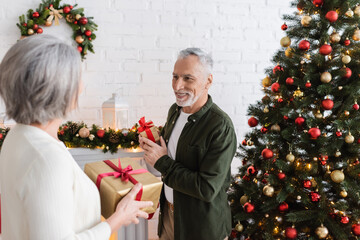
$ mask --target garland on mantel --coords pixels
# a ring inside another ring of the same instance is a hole
[[[137,130],[139,125],[135,124],[131,129],[124,128],[119,130],[110,128],[104,129],[94,124],[92,126],[90,130],[85,123],[81,122],[76,122],[68,121],[68,122],[60,126],[58,132],[58,137],[67,147],[72,148],[88,148],[93,149],[97,148],[101,149],[105,153],[109,151],[112,153],[116,153],[120,149],[135,149],[139,147],[138,136],[139,135]],[[6,136],[10,128],[0,128],[0,149]],[[162,127],[158,127],[160,131]]]

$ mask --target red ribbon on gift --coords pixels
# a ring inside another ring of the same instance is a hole
[[[155,139],[150,129],[150,128],[154,126],[153,122],[151,121],[145,122],[145,117],[142,117],[139,121],[140,127],[138,128],[138,132],[142,132],[145,131],[147,136],[148,136],[148,138],[154,142],[155,142]]]
[[[115,172],[103,173],[98,175],[96,183],[96,185],[100,192],[100,185],[102,178],[109,176],[113,176],[116,178],[120,178],[121,176],[121,181],[129,182],[127,181],[131,180],[129,181],[134,184],[134,185],[138,183],[138,182],[135,178],[130,175],[135,174],[137,174],[149,172],[145,169],[141,169],[133,170],[132,166],[128,165],[126,168],[122,168],[120,158],[118,158],[118,166],[117,166],[112,162],[109,160],[104,160],[105,163],[110,167],[115,170]],[[136,196],[135,200],[140,201],[142,196],[143,191],[143,187],[141,189]],[[153,217],[154,213],[150,214],[148,219],[150,219]]]

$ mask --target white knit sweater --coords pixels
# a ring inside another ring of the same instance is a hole
[[[2,240],[68,240],[72,239],[95,240],[109,239],[111,232],[110,226],[105,222],[100,221],[100,200],[98,191],[95,185],[83,172],[76,163],[62,142],[56,140],[44,131],[33,126],[18,124],[10,130],[1,149],[0,162],[0,178],[2,230]]]

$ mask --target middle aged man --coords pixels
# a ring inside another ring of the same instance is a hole
[[[180,52],[174,67],[172,85],[176,98],[176,104],[172,105],[169,111],[166,123],[161,134],[160,146],[143,137],[139,138],[141,146],[144,150],[144,157],[147,162],[161,172],[164,185],[160,201],[159,234],[161,240],[221,240],[226,239],[231,230],[231,215],[226,192],[230,184],[230,165],[236,150],[237,143],[233,125],[230,119],[212,100],[208,94],[208,90],[212,83],[213,77],[211,73],[213,61],[209,55],[197,48],[189,48]]]

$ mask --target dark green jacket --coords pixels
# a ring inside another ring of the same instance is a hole
[[[231,119],[217,105],[213,103],[210,95],[207,103],[197,112],[189,116],[186,124],[179,138],[176,154],[176,160],[171,159],[168,155],[163,156],[156,162],[155,167],[162,175],[163,182],[173,189],[174,201],[174,240],[223,240],[231,232],[231,215],[226,192],[230,184],[230,166],[236,150],[237,142],[233,125]],[[180,112],[181,108],[174,104],[170,109],[168,114],[167,121],[162,131],[162,135],[167,143]],[[160,201],[159,234],[161,236],[162,220],[161,212],[166,201],[163,190]]]

